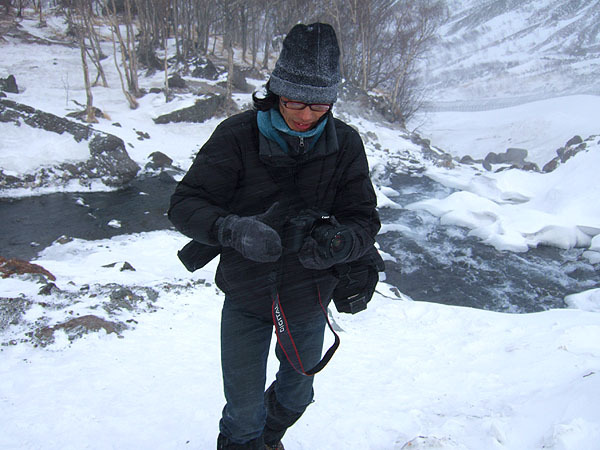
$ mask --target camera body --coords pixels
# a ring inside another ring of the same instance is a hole
[[[291,253],[298,253],[302,247],[306,237],[311,236],[319,245],[319,251],[322,252],[323,256],[329,258],[342,259],[350,253],[352,246],[352,236],[350,231],[346,227],[342,226],[333,218],[329,215],[316,212],[312,210],[304,210],[299,214],[286,222],[284,230],[284,248]]]

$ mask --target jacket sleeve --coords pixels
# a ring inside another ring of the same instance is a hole
[[[351,158],[343,173],[335,198],[332,213],[341,224],[351,229],[356,237],[355,244],[347,261],[352,261],[361,257],[375,242],[375,237],[381,226],[379,216],[376,208],[377,204],[377,198],[369,174],[369,167],[362,140],[357,132],[352,129],[348,134],[344,142],[340,142],[340,149]]]
[[[240,146],[230,127],[224,125],[226,121],[219,125],[212,135],[199,151],[192,165],[184,177],[178,184],[174,193],[171,197],[168,218],[179,231],[198,242],[210,245],[219,245],[213,230],[213,225],[217,219],[229,213],[229,205],[234,194],[241,170]]]

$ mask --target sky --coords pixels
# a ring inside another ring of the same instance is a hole
[[[17,323],[0,325],[0,449],[213,449],[223,401],[219,360],[219,318],[223,295],[213,284],[216,261],[190,275],[176,259],[176,252],[188,239],[173,231],[165,230],[92,241],[77,239],[45,248],[34,262],[54,273],[59,291],[49,296],[41,295],[39,278],[20,276],[0,279],[0,305],[7,309],[10,301],[23,301],[29,306]],[[283,440],[290,450],[310,449],[403,450],[409,449],[598,450],[600,432],[600,288],[567,297],[568,309],[516,315],[413,301],[382,280],[366,312],[353,316],[330,311],[341,335],[341,346],[329,365],[315,380],[316,401]],[[598,107],[598,96],[576,96],[486,112],[443,112],[421,117],[419,132],[436,146],[456,155],[482,157],[488,151],[502,152],[518,137],[531,152],[531,160],[541,163],[554,157],[556,149],[577,133],[586,141],[587,148],[549,174],[510,170],[491,172],[476,164],[441,168],[424,159],[406,132],[391,125],[371,122],[336,108],[336,112],[363,134],[380,208],[424,209],[440,217],[441,222],[464,226],[486,243],[504,251],[523,252],[536,245],[585,248],[583,256],[591,264],[600,264],[600,184],[595,180],[600,157],[600,138],[589,113]],[[107,63],[110,88],[94,88],[95,104],[110,116],[95,127],[122,137],[132,158],[143,168],[153,150],[164,151],[184,170],[221,118],[198,124],[154,125],[152,117],[193,103],[189,94],[167,104],[161,94],[142,97],[139,110],[129,111],[113,68]],[[75,109],[72,99],[84,103],[77,49],[60,46],[23,45],[11,39],[0,45],[0,78],[14,73],[22,92],[8,98],[60,115]],[[40,137],[31,129],[14,130],[0,123],[0,168],[17,176],[42,165],[84,158],[82,147],[58,135]],[[386,166],[402,170],[404,162],[417,159],[428,176],[457,190],[447,197],[400,206],[382,174]],[[119,334],[97,331],[78,337],[57,329],[52,343],[40,347],[27,333],[45,326],[56,326],[90,314],[128,327]],[[114,307],[109,296],[114,283],[128,287],[142,298],[132,309]],[[61,27],[60,21],[49,17],[49,29],[37,29],[35,19],[21,23],[32,33],[50,36]],[[0,192],[4,196],[18,196],[76,189],[56,182],[42,191]],[[161,87],[162,74],[142,79],[145,88]],[[152,138],[139,142],[137,131],[148,132]],[[276,373],[275,359],[270,358],[269,379]],[[250,101],[248,95],[237,95],[240,106]],[[136,271],[120,270],[127,261]],[[566,114],[557,118],[557,108]]]

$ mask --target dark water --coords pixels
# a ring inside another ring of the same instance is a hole
[[[385,233],[378,238],[382,248],[397,258],[397,263],[387,262],[386,280],[414,299],[439,303],[472,307],[505,312],[531,312],[566,307],[563,298],[567,295],[600,286],[600,267],[595,268],[581,257],[583,249],[563,250],[547,246],[531,249],[525,253],[501,252],[468,235],[468,230],[458,227],[441,225],[438,219],[425,211],[411,211],[403,209],[384,209],[380,211],[383,222],[404,225],[409,231]],[[444,198],[453,191],[425,177],[413,177],[399,175],[392,178],[392,187],[401,194],[394,200],[403,205],[428,198]]]
[[[175,187],[175,181],[165,174],[159,177],[149,177],[137,179],[125,189],[109,192],[77,193],[60,193],[16,199],[0,198],[0,256],[29,260],[35,257],[38,252],[62,236],[92,240],[107,238],[121,234],[125,234],[171,228],[171,225],[166,216],[170,197]],[[118,220],[121,225],[118,229],[109,225],[110,220]]]
[[[387,261],[386,280],[414,299],[418,300],[510,312],[529,312],[565,307],[563,299],[566,295],[600,286],[600,267],[594,267],[581,258],[582,249],[566,251],[550,247],[542,247],[523,253],[500,252],[468,236],[468,230],[457,227],[441,225],[438,219],[426,212],[418,212],[401,209],[381,209],[383,223],[405,225],[409,231],[384,233],[377,238],[383,250],[397,258],[397,263]],[[123,234],[172,228],[166,216],[169,198],[175,187],[175,181],[167,175],[138,179],[125,189],[112,192],[65,194],[55,194],[19,199],[0,199],[0,256],[33,259],[39,251],[63,235],[86,239],[101,239]],[[413,177],[398,175],[392,178],[392,187],[401,194],[393,199],[402,205],[427,198],[448,196],[451,190],[425,177]],[[108,225],[111,220],[118,220],[122,226],[116,229]]]

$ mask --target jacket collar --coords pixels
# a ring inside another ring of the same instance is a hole
[[[331,112],[328,112],[324,128],[313,144],[312,150],[308,152],[295,155],[286,153],[276,141],[269,139],[261,132],[259,132],[259,157],[265,163],[273,166],[284,167],[292,167],[301,164],[306,161],[325,156],[334,153],[338,152],[338,143],[334,120]],[[292,139],[299,141],[298,137],[292,137]]]

